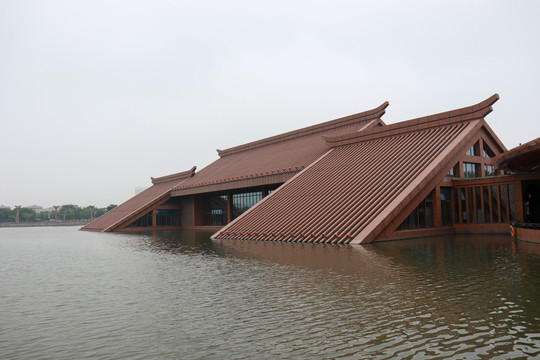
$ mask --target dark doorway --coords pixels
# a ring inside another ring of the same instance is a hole
[[[524,217],[526,223],[540,223],[540,181],[536,180],[531,181],[522,181],[523,197]]]

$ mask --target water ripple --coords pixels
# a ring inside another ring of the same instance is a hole
[[[401,359],[515,359],[540,357],[540,311],[536,305],[540,300],[540,248],[529,245],[517,246],[505,238],[452,237],[399,242],[358,247],[209,240],[208,233],[180,232],[129,235],[81,233],[68,228],[51,229],[0,229],[0,359],[56,358],[129,359]]]

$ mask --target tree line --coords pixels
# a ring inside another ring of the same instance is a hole
[[[67,204],[69,205],[62,205],[58,210],[58,220],[61,221],[86,220],[90,220],[91,216],[90,206],[84,207],[80,207],[77,205]],[[22,207],[19,211],[19,222],[44,221],[55,220],[55,211],[40,211],[39,213],[30,208]],[[15,222],[17,210],[16,209],[0,208],[0,222]],[[94,208],[93,213],[94,219],[104,214],[117,206],[117,205],[112,204],[103,208]]]

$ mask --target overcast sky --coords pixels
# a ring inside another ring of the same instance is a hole
[[[215,148],[225,148],[374,108],[387,100],[391,103],[383,120],[392,123],[474,104],[498,92],[501,98],[486,119],[508,149],[540,136],[540,117],[537,107],[540,91],[540,1],[233,1],[148,1],[0,0],[0,149],[1,155],[0,204],[12,206],[76,204],[80,206],[118,204],[133,196],[135,187],[150,186],[150,178],[187,170],[196,164],[199,170],[218,158]]]

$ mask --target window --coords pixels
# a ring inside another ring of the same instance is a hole
[[[491,216],[490,209],[490,201],[489,186],[483,186],[483,190],[484,208],[484,212],[485,222],[487,223],[491,222],[490,218],[491,220],[490,214]]]
[[[442,226],[452,226],[452,222],[451,201],[451,188],[445,187],[441,187],[440,190],[441,210]]]
[[[478,176],[478,164],[464,162],[463,165],[463,173],[464,177],[469,178],[479,177]]]
[[[203,217],[204,225],[211,225],[216,226],[223,225],[227,224],[228,219],[227,216],[227,195],[223,194],[217,194],[206,196],[203,200]]]
[[[491,165],[484,165],[484,170],[485,176],[496,176],[495,167]]]
[[[232,204],[233,208],[232,211],[233,219],[235,219],[262,199],[262,190],[253,192],[233,194],[232,199]]]
[[[516,221],[515,220],[515,199],[514,184],[509,184],[508,186],[509,202],[510,218],[510,222]]]
[[[396,230],[404,230],[425,228],[429,228],[433,227],[433,197],[431,192],[412,212],[400,225]]]
[[[152,227],[153,224],[152,219],[152,212],[149,212],[133,222],[127,227]]]
[[[499,209],[498,200],[498,195],[497,186],[492,184],[491,189],[491,196],[492,214],[492,218],[494,223],[500,222],[499,221],[499,216],[498,207]]]
[[[156,224],[158,227],[163,226],[181,226],[181,211],[176,209],[171,210],[163,209],[157,209],[156,212]]]
[[[499,185],[500,212],[500,218],[502,223],[507,222],[507,204],[506,189],[506,185]]]
[[[467,213],[467,207],[466,194],[466,190],[465,188],[461,188],[460,190],[461,198],[460,204],[461,216],[461,223],[466,223],[468,222]]]
[[[482,223],[482,202],[481,191],[481,187],[475,187],[475,195],[476,203],[475,201],[476,209],[476,219],[478,223]]]
[[[453,167],[452,167],[449,171],[446,176],[452,177],[456,177],[456,169],[457,165]]]
[[[466,153],[466,155],[473,156],[478,156],[478,143],[475,143]]]
[[[515,209],[514,194],[515,190],[513,184],[499,184],[501,185],[481,186],[475,186],[453,189],[454,195],[454,203],[455,223],[468,224],[479,223],[507,223],[515,220]],[[441,199],[442,197],[442,187],[441,189]]]
[[[469,209],[468,207],[469,221],[470,223],[474,223],[475,221],[475,215],[474,217],[475,212],[474,207],[474,202],[473,189],[474,188],[470,187],[466,190],[468,190],[468,201]]]
[[[494,155],[493,151],[487,146],[484,143],[483,152],[483,156],[487,158],[492,158]]]
[[[181,206],[182,200],[181,202],[181,197],[172,197],[165,202],[160,205],[161,206]]]
[[[456,188],[454,191],[453,189],[453,193],[454,211],[454,222],[456,223],[460,223],[460,215],[459,208],[458,191]]]

